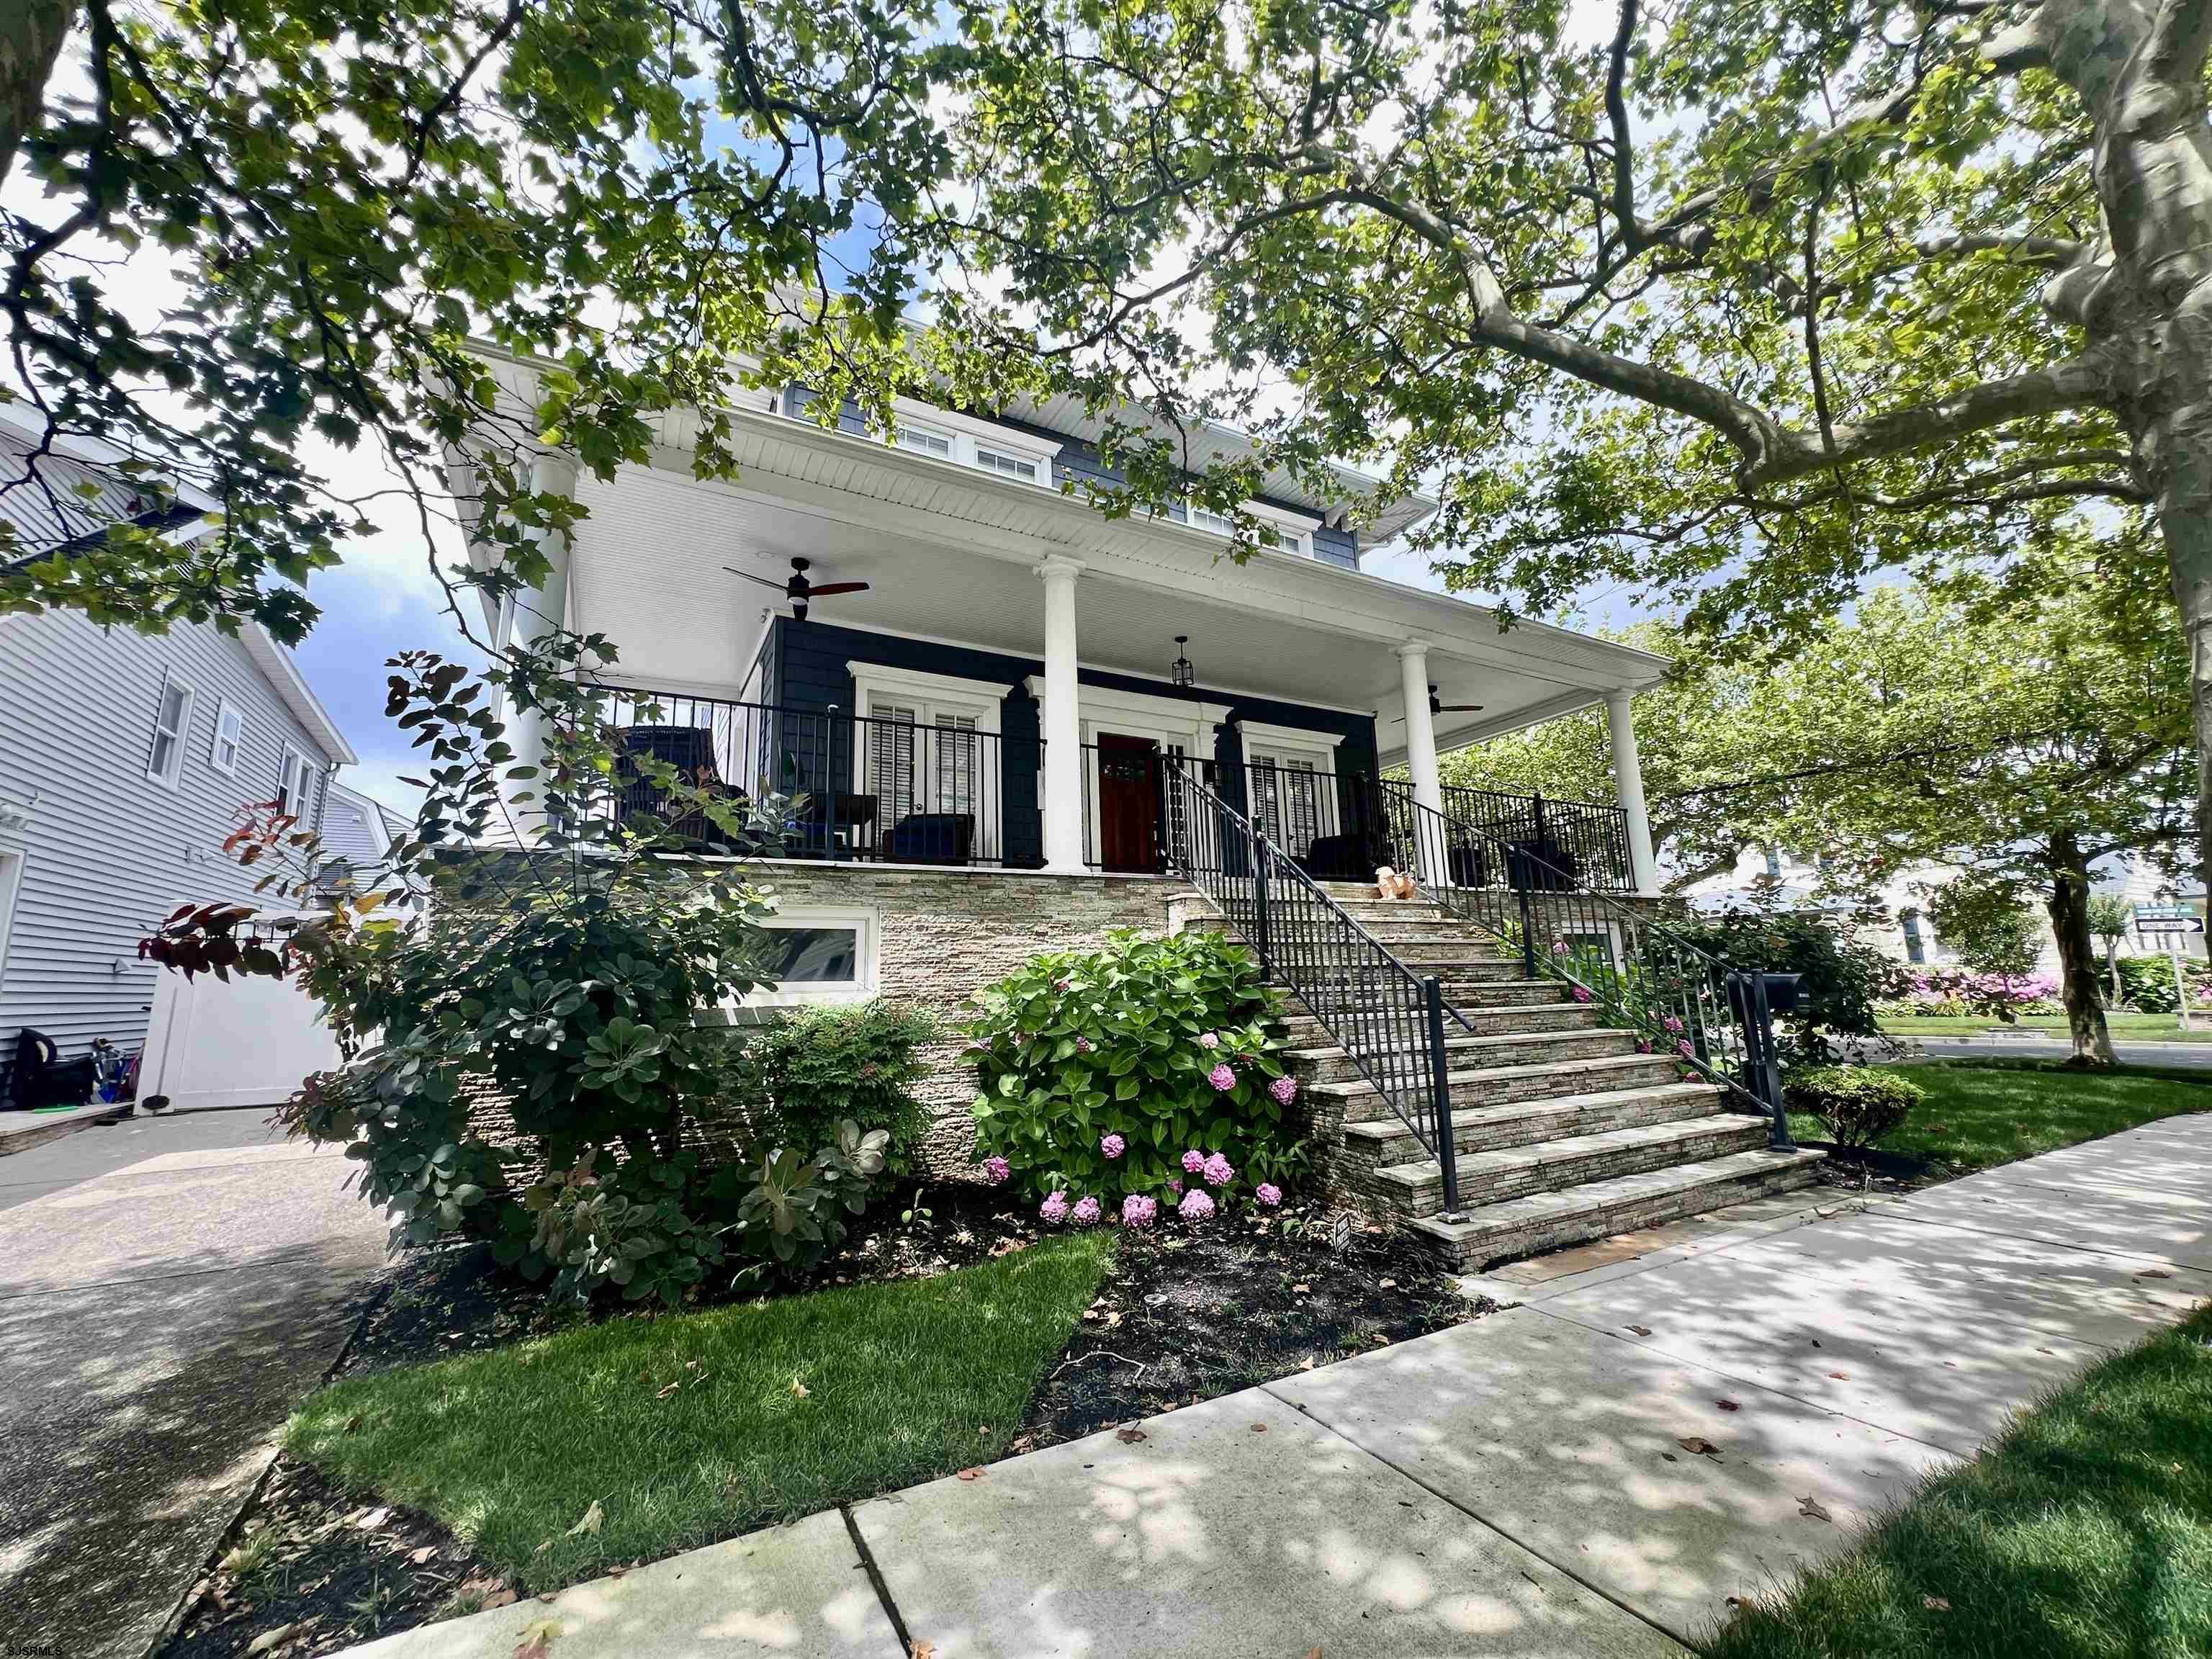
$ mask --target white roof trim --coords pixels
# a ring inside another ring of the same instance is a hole
[[[244,628],[240,635],[249,653],[276,690],[284,702],[306,729],[328,763],[355,765],[360,758],[300,672],[289,650],[281,646],[258,623]]]

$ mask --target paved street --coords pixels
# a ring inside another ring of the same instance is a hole
[[[1928,1058],[1987,1059],[2008,1055],[2039,1060],[2063,1060],[2072,1055],[2071,1043],[2059,1038],[1999,1036],[1981,1039],[1917,1038],[1912,1040]],[[2212,1042],[2119,1041],[2114,1042],[2115,1057],[2121,1064],[2212,1069]]]
[[[0,1390],[9,1427],[0,1453],[0,1659],[136,1659],[162,1625],[262,1470],[271,1435],[341,1352],[362,1289],[381,1260],[384,1227],[354,1194],[340,1191],[348,1161],[274,1139],[260,1111],[209,1113],[94,1127],[0,1160]]]
[[[547,1633],[558,1659],[690,1659],[693,1656],[898,1654],[902,1640],[932,1643],[936,1659],[1120,1659],[1121,1655],[1635,1656],[1679,1654],[1727,1614],[1729,1598],[1766,1589],[1831,1551],[1923,1474],[1970,1454],[2037,1392],[2183,1316],[2212,1290],[2212,1114],[2171,1120],[1889,1202],[1809,1207],[1801,1194],[1503,1271],[1480,1286],[1522,1306],[1454,1329],[1149,1420],[1133,1440],[1110,1432],[1000,1462],[973,1481],[946,1480],[532,1601],[388,1638],[355,1651],[360,1659],[508,1659],[530,1633]]]

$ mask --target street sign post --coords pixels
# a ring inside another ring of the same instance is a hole
[[[2133,909],[2136,931],[2146,937],[2162,938],[2166,944],[2177,997],[2177,1015],[2179,1029],[2185,1032],[2195,1029],[2179,942],[2188,934],[2203,932],[2203,921],[2188,908],[2177,905],[2137,905]]]

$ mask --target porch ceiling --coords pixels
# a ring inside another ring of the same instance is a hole
[[[944,491],[922,502],[885,501],[854,473],[861,465],[906,473],[920,459],[858,444],[846,477],[819,483],[749,466],[742,487],[702,483],[662,468],[626,470],[611,483],[584,486],[592,516],[577,539],[569,585],[571,626],[610,635],[620,650],[619,677],[675,689],[726,690],[744,678],[769,617],[789,609],[768,589],[724,572],[727,565],[780,582],[795,554],[812,559],[815,582],[868,581],[870,592],[816,601],[815,620],[860,629],[918,635],[1035,659],[1042,653],[1044,589],[1030,568],[1047,554],[1073,555],[1086,565],[1076,594],[1079,657],[1085,666],[1164,680],[1182,634],[1202,688],[1377,714],[1383,749],[1403,740],[1397,644],[1417,638],[1429,644],[1429,675],[1444,703],[1481,703],[1482,714],[1440,719],[1439,739],[1457,742],[1474,722],[1497,730],[1590,703],[1613,686],[1650,683],[1664,665],[1657,659],[1563,630],[1524,623],[1504,632],[1486,609],[1388,581],[1270,553],[1241,567],[1212,555],[1202,534],[1176,526],[1107,524],[1091,508],[1039,490],[1017,494],[1029,525],[981,524]],[[801,440],[836,437],[793,427]]]

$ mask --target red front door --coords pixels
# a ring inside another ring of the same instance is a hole
[[[1155,835],[1159,810],[1157,744],[1152,740],[1103,732],[1098,738],[1100,852],[1102,866],[1108,871],[1152,872],[1159,868]]]

